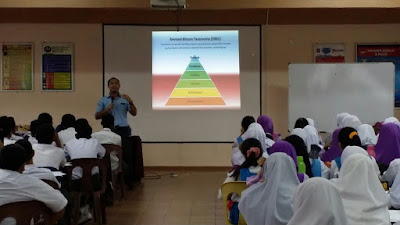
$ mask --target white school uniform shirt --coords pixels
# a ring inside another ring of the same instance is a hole
[[[6,137],[4,137],[3,145],[5,146],[13,144],[15,144],[16,140],[13,140]]]
[[[78,139],[74,139],[70,141],[66,144],[64,148],[67,155],[71,160],[75,159],[88,158],[103,158],[105,154],[106,150],[104,148],[96,139],[90,138],[91,139],[84,138],[80,138]],[[73,171],[73,179],[78,179],[82,177],[82,169],[80,168],[74,168]],[[93,168],[92,173],[93,174],[99,173],[98,168]]]
[[[108,128],[104,128],[102,131],[96,132],[92,134],[92,138],[93,138],[99,141],[100,144],[112,144],[117,145],[121,147],[122,145],[122,143],[121,136],[111,131],[112,130]],[[111,168],[112,170],[116,170],[119,166],[119,161],[118,156],[114,153],[116,152],[111,152],[110,155],[110,160]]]
[[[59,138],[61,143],[61,146],[63,146],[68,142],[73,139],[75,139],[75,136],[76,132],[74,127],[70,127],[66,129],[59,132],[58,133]]]
[[[338,189],[342,198],[345,212],[346,212],[348,223],[352,225],[390,225],[388,207],[388,198],[376,174],[374,166],[370,158],[360,153],[356,153],[349,156],[348,158],[344,160],[339,177],[334,183]]]
[[[52,167],[58,170],[59,170],[60,166],[64,167],[66,160],[65,154],[63,150],[63,149],[54,146],[50,144],[33,144],[32,147],[35,152],[35,154],[33,158],[33,162],[35,166],[40,167]]]
[[[15,135],[16,134],[12,134],[10,139],[13,140],[17,141],[23,139],[23,137]]]
[[[392,186],[395,179],[400,170],[400,159],[398,158],[399,159],[395,159],[390,163],[388,168],[385,172],[382,177],[382,181],[387,181],[390,188]]]
[[[110,128],[104,128],[103,130],[96,132],[92,134],[92,138],[93,138],[99,141],[100,144],[112,144],[117,145],[121,147],[122,145],[122,143],[121,136],[113,132],[112,132]]]
[[[65,208],[67,201],[63,195],[57,190],[35,177],[19,173],[19,172],[1,169],[0,170],[0,206],[11,203],[25,201],[32,201],[34,200],[42,202],[54,212],[58,212]]]
[[[285,153],[277,152],[269,156],[264,163],[263,170],[264,181],[253,185],[243,191],[238,206],[240,211],[248,225],[264,225],[268,224],[279,225],[286,225],[293,215],[292,204],[292,200],[294,192],[299,183],[295,165],[293,159]]]
[[[31,144],[33,147],[34,144],[38,144],[38,140],[34,137],[29,134],[28,136],[28,140]],[[57,147],[56,143],[53,141],[51,144],[52,146]]]
[[[23,174],[35,177],[41,180],[49,180],[55,182],[58,186],[60,189],[61,185],[56,178],[50,169],[44,168],[39,168],[32,164],[28,165],[25,165],[25,169],[23,172]]]
[[[294,194],[293,201],[293,208],[294,214],[288,224],[289,225],[321,225],[325,224],[334,225],[346,225],[348,224],[341,197],[336,187],[328,180],[316,177],[308,180],[299,185]]]

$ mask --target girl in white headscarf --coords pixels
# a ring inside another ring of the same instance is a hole
[[[306,119],[308,123],[308,125],[315,127],[315,123],[313,119],[309,118],[306,118]]]
[[[348,157],[354,154],[361,154],[366,156],[371,159],[372,163],[373,163],[375,172],[379,179],[380,175],[380,173],[379,168],[376,161],[374,157],[369,156],[366,150],[358,146],[347,146],[343,151],[341,157],[341,163],[343,164],[345,160],[347,160]]]
[[[398,158],[399,159],[394,159],[394,160],[390,162],[388,169],[386,170],[382,177],[382,181],[386,181],[388,182],[388,186],[391,187],[393,184],[396,177],[396,176],[400,170],[400,159]],[[400,185],[400,180],[399,183]]]
[[[348,225],[347,220],[343,205],[342,200],[338,191],[332,183],[332,182],[322,178],[312,178],[307,180],[296,189],[293,199],[293,207],[294,215],[287,225]]]
[[[264,164],[263,171],[264,181],[253,185],[244,191],[242,192],[241,199],[239,203],[239,209],[248,225],[286,225],[293,215],[292,200],[295,189],[299,184],[295,165],[291,157],[284,153],[276,152],[267,158]]]
[[[295,135],[303,139],[303,140],[307,147],[307,133],[304,129],[300,128],[296,128],[291,131],[291,135]]]
[[[357,128],[357,132],[359,136],[361,141],[361,145],[364,146],[372,145],[375,146],[377,142],[377,137],[375,134],[375,132],[372,126],[368,124],[362,124]]]
[[[395,176],[395,178],[392,186],[389,195],[390,206],[392,206],[396,209],[400,209],[400,173],[397,173]]]
[[[345,117],[343,121],[343,127],[351,127],[355,129],[357,129],[361,124],[362,126],[362,124],[358,117],[354,115],[350,115],[350,116]]]
[[[394,123],[398,125],[399,127],[400,125],[400,123],[398,119],[394,117],[390,117],[385,119],[383,124],[392,123]]]
[[[338,128],[342,128],[345,127],[343,123],[344,119],[348,116],[350,116],[350,114],[345,112],[338,114],[337,115],[337,124]]]
[[[233,166],[237,165],[241,165],[245,160],[245,159],[239,148],[240,144],[245,140],[250,138],[254,138],[258,140],[261,144],[263,157],[268,157],[266,142],[266,135],[261,125],[255,122],[252,122],[248,127],[244,133],[240,136],[235,141],[232,147],[232,154],[231,161]]]
[[[309,125],[303,128],[307,135],[307,151],[311,158],[309,159],[312,167],[313,176],[318,177],[322,177],[328,179],[330,179],[330,171],[328,167],[319,159],[318,154],[323,148],[323,145],[321,145],[320,136],[319,138],[318,132],[315,127]],[[311,150],[315,148],[321,149],[319,151],[319,152],[314,154]]]
[[[374,166],[370,158],[360,153],[356,153],[351,155],[343,161],[343,165],[340,171],[339,179],[334,182],[339,191],[342,198],[349,225],[390,225],[388,207],[388,200],[385,192],[376,174]]]

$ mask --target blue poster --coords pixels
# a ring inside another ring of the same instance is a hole
[[[393,62],[395,65],[395,107],[400,107],[400,44],[381,44],[377,45],[357,45],[357,62]]]

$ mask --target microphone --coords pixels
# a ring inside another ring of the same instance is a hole
[[[113,104],[114,100],[114,97],[111,97],[111,101],[112,99],[111,103]]]

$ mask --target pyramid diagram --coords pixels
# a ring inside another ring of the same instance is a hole
[[[199,106],[206,105],[226,105],[226,104],[217,88],[203,67],[199,60],[200,57],[196,56],[191,56],[191,60],[185,71],[178,81],[169,98],[165,106],[186,106],[195,105]]]

